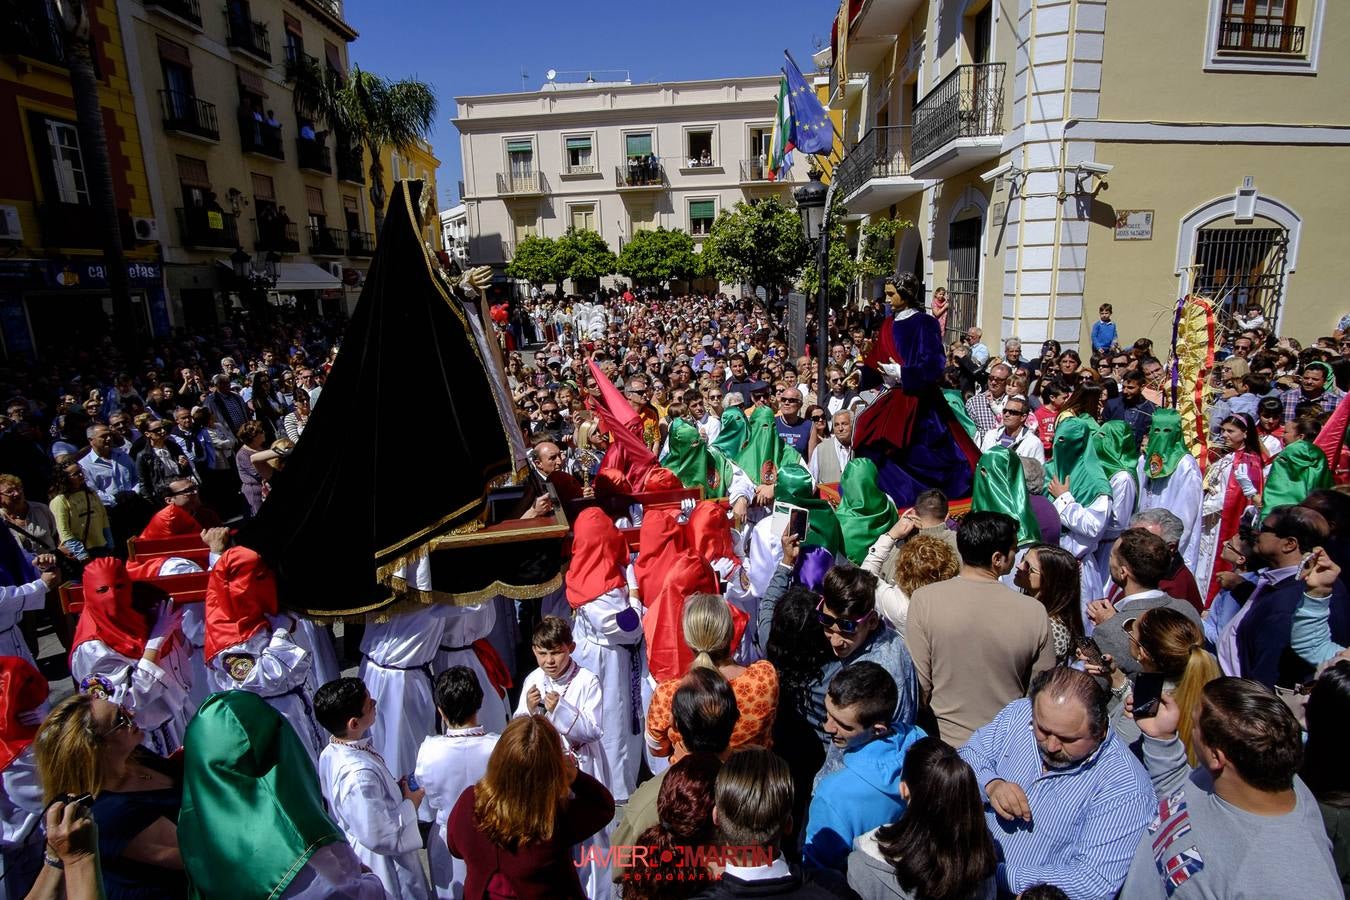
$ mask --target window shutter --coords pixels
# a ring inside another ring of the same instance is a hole
[[[321,215],[325,214],[325,210],[323,193],[320,189],[307,185],[305,189],[308,211],[313,214]]]
[[[251,173],[252,184],[253,192],[255,199],[270,200],[275,200],[274,191],[274,185],[272,177],[267,175],[256,173]]]
[[[345,70],[337,46],[325,40],[325,56],[328,66],[334,71],[340,74],[345,74]]]
[[[256,72],[242,68],[237,68],[238,81],[241,89],[245,93],[264,98],[268,96],[265,82]]]
[[[179,155],[177,161],[180,183],[187,186],[205,189],[210,189],[211,185],[206,162],[200,159],[193,158]]]
[[[715,201],[711,200],[698,200],[689,202],[689,216],[691,220],[696,219],[710,219],[715,217]]]
[[[191,68],[191,61],[187,48],[177,43],[167,40],[161,36],[157,36],[158,53],[162,60],[187,68]]]
[[[653,150],[652,135],[648,134],[632,134],[626,136],[626,157],[642,156],[644,157],[652,154]]]
[[[508,153],[533,153],[533,144],[529,139],[522,140],[508,140],[506,144]]]
[[[570,137],[566,139],[566,148],[569,150],[589,150],[591,147],[591,139],[588,137]]]
[[[288,13],[283,11],[284,30],[291,32],[297,35],[303,35],[303,29],[301,20]]]

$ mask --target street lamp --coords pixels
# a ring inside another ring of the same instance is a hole
[[[251,273],[251,265],[252,259],[251,255],[243,250],[241,246],[229,256],[235,277],[241,281],[248,279]]]
[[[821,182],[822,171],[813,165],[808,174],[809,182],[796,190],[793,195],[798,207],[802,221],[804,238],[815,248],[818,280],[817,309],[817,402],[824,405],[827,382],[826,369],[829,347],[829,334],[828,329],[829,305],[827,288],[828,264],[829,203],[832,186],[828,187]]]

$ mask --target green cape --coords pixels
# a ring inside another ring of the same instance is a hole
[[[778,434],[773,410],[766,406],[758,406],[749,415],[747,440],[743,449],[734,459],[737,464],[755,484],[771,483],[781,469],[790,464],[802,464],[801,455],[783,441]]]
[[[710,446],[728,459],[734,460],[746,444],[748,428],[746,417],[739,407],[732,407],[723,411],[720,419],[721,425],[718,434]]]
[[[1112,497],[1109,481],[1095,447],[1097,426],[1086,416],[1077,416],[1059,424],[1055,430],[1052,459],[1046,465],[1046,483],[1055,477],[1068,482],[1073,497],[1083,506],[1089,506],[1098,496]]]
[[[182,801],[176,830],[182,858],[195,897],[249,900],[278,897],[319,847],[346,839],[326,813],[315,767],[302,743],[286,720],[257,694],[236,689],[211,695],[186,728]]]
[[[1283,505],[1294,505],[1302,503],[1312,491],[1330,488],[1333,481],[1326,456],[1322,450],[1307,440],[1299,440],[1290,444],[1273,458],[1269,475],[1265,481],[1262,496],[1262,515],[1268,515],[1273,508]]]
[[[1098,430],[1096,442],[1097,454],[1108,480],[1117,472],[1124,471],[1129,473],[1137,488],[1139,452],[1132,428],[1128,423],[1122,420],[1111,420],[1102,424]]]
[[[784,467],[779,471],[775,489],[775,500],[790,503],[808,510],[808,531],[804,545],[824,547],[837,557],[843,552],[844,542],[839,521],[830,503],[815,496],[809,472],[798,463]]]
[[[953,389],[944,389],[943,394],[955,418],[967,433],[972,441],[976,440],[977,428],[967,409],[961,391]]]
[[[697,428],[683,419],[677,418],[671,424],[669,432],[668,452],[661,460],[661,465],[675,474],[686,488],[702,487],[704,499],[715,499],[727,496],[732,474],[732,466],[723,455],[707,447]]]
[[[1180,414],[1174,409],[1159,409],[1154,412],[1148,437],[1145,473],[1151,478],[1169,477],[1174,472],[1182,457],[1188,454],[1181,428]]]
[[[981,454],[975,470],[970,510],[997,512],[1012,516],[1018,522],[1017,543],[1020,548],[1040,542],[1042,537],[1037,520],[1031,506],[1020,456],[1008,448],[995,447]]]
[[[867,458],[855,457],[846,466],[842,474],[840,485],[841,500],[835,512],[841,531],[846,555],[851,562],[861,565],[872,544],[898,521],[898,514],[894,502],[877,485],[878,472],[874,463]]]

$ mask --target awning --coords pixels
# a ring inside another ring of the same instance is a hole
[[[279,291],[293,291],[338,289],[342,287],[341,280],[323,268],[313,263],[290,263],[282,262],[277,264],[278,280],[274,290]],[[228,260],[216,260],[219,265],[233,272],[233,264]]]

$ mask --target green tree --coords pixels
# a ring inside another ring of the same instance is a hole
[[[505,271],[507,275],[527,281],[533,286],[542,288],[545,282],[556,282],[561,290],[561,282],[566,276],[566,268],[561,263],[558,250],[558,242],[549,238],[530,235],[523,238],[514,249],[511,260],[506,267]]]
[[[691,237],[679,229],[669,230],[658,228],[654,230],[638,230],[624,246],[617,259],[616,271],[629,278],[635,283],[647,285],[663,285],[673,280],[687,280],[697,272],[699,260]]]
[[[775,197],[769,197],[752,204],[740,202],[717,217],[702,252],[707,272],[726,282],[747,282],[757,287],[763,287],[773,295],[781,286],[795,280],[811,257],[810,248],[802,233],[801,221],[796,211]]]
[[[294,103],[297,112],[326,122],[342,140],[355,139],[363,144],[369,157],[370,196],[375,215],[376,236],[382,231],[387,193],[383,178],[382,150],[386,146],[405,154],[430,135],[437,107],[434,91],[428,84],[414,79],[389,80],[354,65],[346,75],[333,72],[317,61],[302,56],[303,62],[296,73]]]
[[[557,241],[557,253],[559,265],[566,276],[572,279],[578,291],[592,290],[598,287],[599,279],[616,271],[616,258],[601,235],[593,231],[570,229]]]
[[[847,228],[844,219],[845,211],[841,204],[836,203],[831,218],[828,270],[828,291],[831,302],[837,302],[846,298],[849,288],[860,279],[867,281],[894,273],[894,238],[911,225],[907,220],[876,219],[863,226],[859,232],[857,253],[850,247],[847,237]],[[818,290],[818,269],[814,264],[804,270],[802,279],[803,290],[813,298]]]

